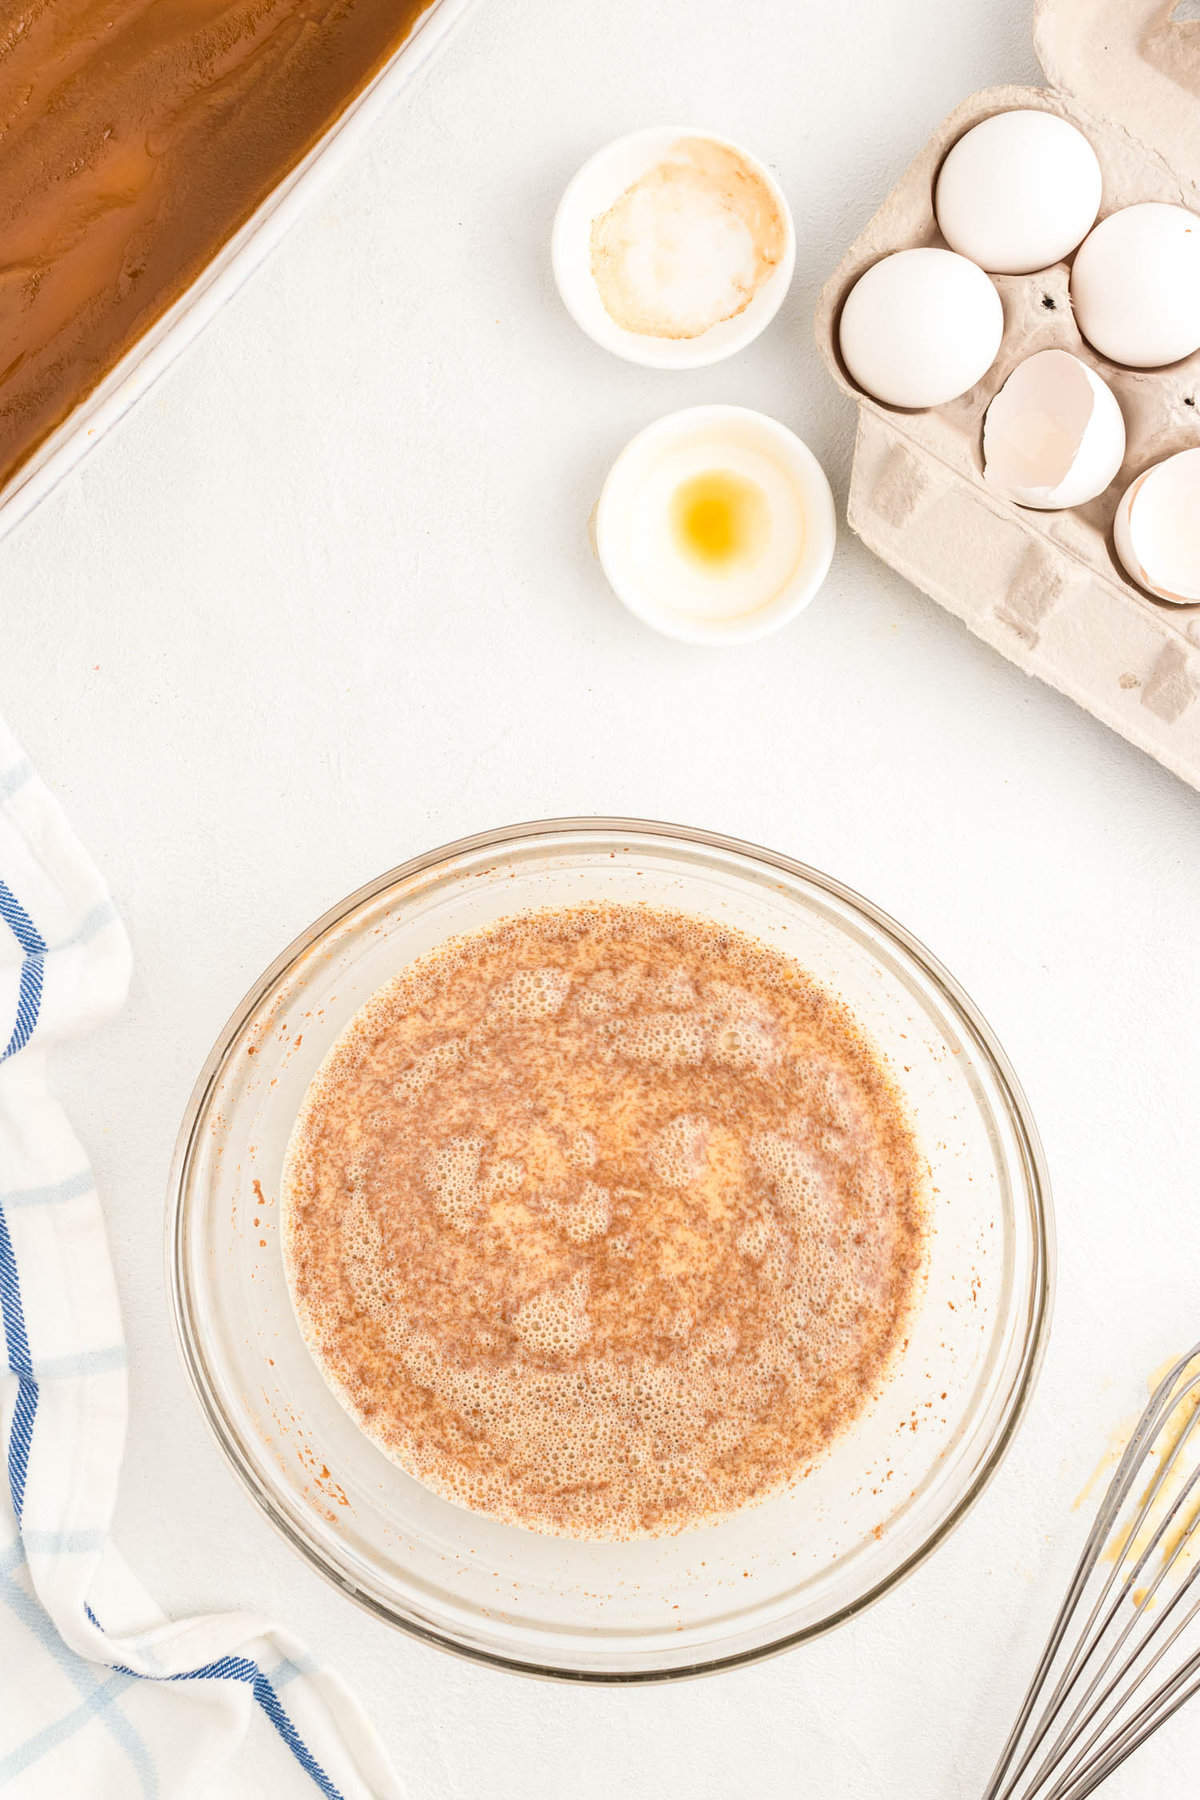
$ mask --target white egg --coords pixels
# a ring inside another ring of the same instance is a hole
[[[1140,474],[1124,494],[1114,522],[1115,543],[1120,559],[1131,578],[1158,598],[1178,604],[1200,604],[1200,446],[1177,453]]]
[[[1046,110],[1020,109],[994,115],[971,129],[950,149],[937,179],[935,207],[939,228],[951,248],[993,273],[1027,273],[1048,268],[1073,252],[1096,221],[1103,193],[1100,165],[1089,141],[1070,122]]]
[[[615,462],[604,485],[594,518],[594,538],[599,559],[617,596],[640,618],[667,634],[695,643],[725,643],[761,636],[784,623],[812,599],[828,570],[836,534],[836,515],[829,483],[812,453],[790,430],[767,416],[736,406],[701,406],[666,416],[635,437]]]
[[[840,350],[851,379],[876,398],[892,406],[913,409],[934,407],[952,400],[976,384],[994,361],[1003,335],[1003,308],[995,285],[977,265],[952,252],[928,247],[894,252],[865,271],[845,300],[839,326]]]
[[[1126,429],[1119,403],[1109,386],[1081,360],[1061,349],[1049,349],[1031,355],[1016,367],[991,403],[985,418],[983,440],[985,481],[1019,505],[1046,511],[1082,505],[1101,494],[1116,477],[1125,455]]]
[[[1109,360],[1137,368],[1161,367],[1187,357],[1200,347],[1200,216],[1181,206],[1156,201],[1129,206],[1106,217],[1090,234],[1078,251],[1072,270],[1071,295],[1077,322],[1086,341]]]

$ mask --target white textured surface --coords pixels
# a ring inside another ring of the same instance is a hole
[[[687,649],[641,629],[608,595],[589,554],[584,523],[608,461],[632,431],[668,408],[712,399],[760,405],[802,432],[844,492],[853,406],[833,389],[810,340],[812,301],[839,254],[942,114],[977,86],[1037,77],[1021,8],[1001,0],[866,0],[854,7],[747,4],[480,0],[479,12],[267,267],[169,378],[0,552],[5,622],[0,704],[108,874],[136,942],[135,994],[119,1026],[62,1062],[60,1080],[105,1184],[133,1356],[133,1437],[118,1517],[118,1541],[167,1607],[260,1606],[322,1646],[360,1690],[419,1796],[524,1800],[823,1795],[853,1800],[976,1800],[1086,1521],[1071,1503],[1157,1365],[1200,1334],[1196,1098],[1200,1073],[1200,800],[1066,701],[1032,684],[845,538],[826,591],[782,637],[727,654]],[[355,884],[427,845],[517,817],[604,809],[699,822],[772,844],[836,872],[891,910],[942,954],[991,1018],[1029,1089],[1056,1178],[1062,1260],[1055,1332],[1032,1414],[999,1478],[961,1531],[900,1593],[822,1643],[740,1674],[667,1689],[581,1692],[478,1670],[408,1641],[356,1613],[276,1540],[209,1442],[171,1344],[161,1268],[161,1202],[171,1142],[196,1067],[241,991],[291,934]],[[577,333],[551,289],[546,239],[557,194],[582,158],[614,133],[660,119],[706,124],[748,143],[780,172],[800,227],[797,283],[777,322],[747,354],[711,371],[672,377],[616,363]],[[1112,1800],[1151,1800],[1192,1790],[1200,1705],[1113,1780]]]

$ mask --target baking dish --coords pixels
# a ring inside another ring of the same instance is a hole
[[[310,150],[223,245],[183,294],[172,303],[99,383],[43,441],[0,490],[0,536],[4,535],[32,510],[135,403],[214,316],[283,237],[321,181],[338,171],[374,122],[464,15],[474,0],[432,0],[407,37]]]

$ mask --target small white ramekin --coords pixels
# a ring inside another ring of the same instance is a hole
[[[568,185],[557,210],[552,231],[552,264],[557,288],[568,311],[589,338],[626,360],[649,367],[691,369],[719,362],[752,342],[774,318],[790,285],[795,263],[795,230],[787,199],[772,173],[744,147],[716,133],[689,128],[652,127],[616,139],[587,161]],[[760,179],[773,197],[784,225],[784,249],[780,262],[743,311],[692,339],[665,339],[628,331],[616,323],[604,307],[591,270],[591,225],[635,182],[665,159],[677,142],[699,139],[735,152]]]
[[[836,541],[836,509],[828,479],[812,451],[792,430],[765,414],[730,404],[686,408],[659,419],[634,437],[617,458],[606,479],[593,516],[592,535],[597,556],[617,597],[639,619],[666,635],[696,645],[725,645],[759,639],[781,628],[808,605],[826,578]],[[639,581],[623,548],[624,535],[646,471],[676,442],[723,428],[759,437],[792,476],[805,523],[802,551],[791,576],[773,599],[749,613],[723,618],[700,617],[669,606],[651,579]]]

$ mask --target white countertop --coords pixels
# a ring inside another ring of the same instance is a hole
[[[132,1432],[116,1536],[169,1609],[260,1607],[321,1648],[358,1690],[421,1799],[558,1800],[834,1796],[844,1800],[977,1800],[1088,1520],[1071,1506],[1156,1367],[1200,1335],[1196,1117],[1200,1055],[1200,798],[1070,704],[1016,672],[844,534],[829,584],[805,617],[771,642],[719,654],[656,638],[619,610],[591,559],[585,523],[606,465],[632,431],[673,406],[713,399],[761,406],[801,431],[845,494],[854,411],[820,365],[809,330],[816,291],[845,245],[944,112],[978,86],[1037,77],[1023,5],[1011,0],[867,0],[837,5],[480,0],[478,10],[269,263],[115,433],[0,550],[4,622],[0,704],[109,877],[136,944],[135,988],[120,1023],[61,1060],[60,1084],[99,1167],[132,1349]],[[982,1006],[1017,1066],[1040,1124],[1057,1188],[1061,1273],[1053,1338],[1030,1416],[992,1488],[949,1544],[884,1604],[818,1644],[732,1676],[639,1691],[576,1690],[482,1670],[410,1641],[354,1610],[277,1539],[220,1458],[187,1389],[168,1326],[159,1241],[168,1156],[193,1075],[232,1005],[277,949],[337,897],[420,849],[515,818],[616,811],[706,825],[790,851],[859,887],[932,945]],[[800,228],[797,280],[779,319],[749,352],[712,371],[669,376],[617,363],[582,337],[559,306],[548,272],[547,237],[556,196],[581,159],[612,134],[659,120],[710,126],[747,142],[779,171]],[[1197,1704],[1111,1782],[1111,1800],[1149,1800],[1191,1791],[1200,1738]]]

